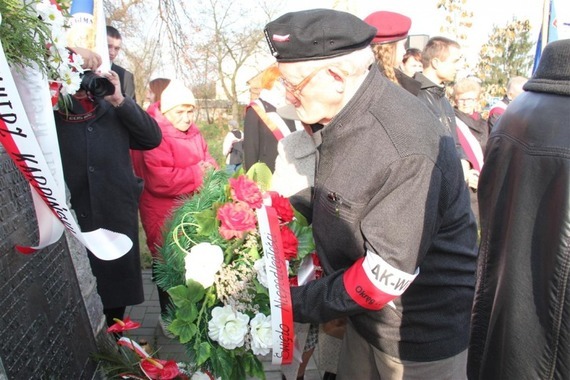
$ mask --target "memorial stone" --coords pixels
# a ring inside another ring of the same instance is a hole
[[[15,249],[15,245],[35,245],[38,240],[37,223],[29,185],[0,145],[0,367],[0,379],[92,379],[96,377],[96,365],[89,356],[97,350],[95,336],[86,307],[66,237],[62,237],[58,242],[30,255],[24,255]]]

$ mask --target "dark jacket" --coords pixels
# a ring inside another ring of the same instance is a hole
[[[119,77],[121,85],[121,89],[124,96],[130,97],[136,101],[135,85],[134,81],[134,77],[132,73],[122,67],[112,63],[111,70],[116,72]]]
[[[488,129],[486,121],[485,121],[478,112],[472,115],[465,114],[456,108],[454,108],[455,114],[457,118],[467,126],[472,134],[479,143],[484,154],[488,138]],[[479,213],[477,196],[477,192],[470,188],[471,207],[477,221],[479,221]]]
[[[416,73],[414,77],[415,80],[421,82],[421,88],[417,96],[440,121],[455,141],[457,154],[460,159],[467,159],[458,138],[456,128],[455,114],[452,106],[446,96],[446,90],[444,86],[439,86],[430,80],[421,73]]]
[[[92,271],[97,280],[98,292],[106,309],[136,304],[144,301],[140,263],[138,239],[138,203],[143,187],[142,180],[134,176],[129,149],[151,149],[159,145],[161,138],[161,133],[155,121],[130,98],[125,98],[124,104],[117,109],[102,99],[92,114],[85,114],[80,104],[75,100],[67,118],[65,111],[54,112],[65,180],[71,195],[71,204],[83,232],[104,228],[125,234],[135,243],[128,253],[117,260],[105,261],[99,259],[89,252]]]
[[[548,56],[549,44],[544,51],[537,74],[523,86],[527,92],[520,95],[511,103],[492,132],[487,145],[485,163],[479,182],[479,199],[482,235],[479,256],[477,289],[473,311],[472,328],[468,362],[468,375],[470,379],[498,380],[503,379],[570,379],[570,107],[570,40],[566,40],[566,55],[552,64],[554,75],[540,75],[540,70]]]
[[[244,138],[243,142],[244,156],[244,167],[247,171],[251,166],[257,162],[262,162],[266,164],[273,173],[275,166],[275,160],[277,156],[277,147],[278,141],[266,124],[251,106],[247,108],[244,123]],[[276,108],[270,103],[260,98],[260,100],[267,113],[274,113],[276,116]],[[289,133],[295,131],[295,123],[291,120],[283,120],[289,129]]]
[[[300,322],[324,322],[347,314],[359,334],[384,353],[404,360],[431,361],[453,356],[467,349],[469,325],[475,282],[476,252],[476,229],[460,164],[456,157],[454,142],[436,118],[414,97],[382,76],[374,64],[369,74],[353,98],[329,124],[314,134],[318,155],[313,211],[313,232],[320,261],[327,276],[300,287],[292,288],[294,319]],[[363,300],[377,300],[373,292],[384,285],[394,291],[400,278],[416,273],[419,268],[419,273],[402,295],[379,310],[361,306]],[[358,296],[351,296],[347,288],[358,289],[349,284],[348,274],[364,270],[361,260],[369,257],[382,265],[376,268],[378,283],[370,287],[363,276],[357,276],[362,285]]]

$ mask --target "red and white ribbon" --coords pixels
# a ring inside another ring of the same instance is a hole
[[[266,265],[267,277],[270,298],[273,339],[272,364],[277,365],[291,363],[293,359],[294,345],[293,313],[288,278],[288,272],[285,261],[278,218],[276,211],[271,207],[263,206],[257,210],[257,216]]]
[[[55,242],[61,237],[64,227],[74,234],[94,255],[103,260],[113,260],[121,257],[131,249],[133,243],[126,235],[103,229],[82,233],[66,203],[64,182],[60,155],[47,80],[42,74],[32,68],[20,68],[20,74],[15,75],[18,80],[17,86],[6,59],[3,48],[0,42],[0,142],[17,167],[30,184],[38,223],[40,239],[38,245],[33,247],[16,247],[23,253],[31,253]]]

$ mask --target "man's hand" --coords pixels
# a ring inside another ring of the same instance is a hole
[[[470,169],[467,176],[467,183],[469,187],[475,191],[477,191],[479,177],[479,173],[478,171],[474,169]]]
[[[84,62],[82,66],[83,69],[95,71],[102,63],[102,60],[100,55],[92,51],[85,48],[79,47],[72,47],[71,51],[81,56]]]
[[[123,102],[125,98],[122,94],[120,80],[118,74],[111,70],[107,73],[97,73],[103,76],[109,80],[113,84],[115,88],[115,94],[104,97],[104,99],[110,103],[115,107],[120,106]]]

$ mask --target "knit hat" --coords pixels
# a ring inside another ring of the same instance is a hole
[[[161,96],[160,109],[161,113],[164,114],[175,107],[181,105],[189,105],[196,106],[196,101],[194,96],[191,90],[186,87],[181,81],[177,80],[172,80],[164,90]]]
[[[381,44],[393,42],[406,38],[411,25],[411,19],[408,17],[398,13],[386,11],[378,11],[371,14],[364,19],[365,22],[377,29],[377,33],[371,43],[374,44]]]
[[[328,9],[314,9],[302,11],[287,13],[266,25],[264,32],[271,52],[278,62],[297,62],[324,59],[345,55],[368,46],[376,33],[376,29],[368,25],[357,17],[349,13]]]
[[[540,58],[539,65],[533,76],[522,88],[526,91],[541,92],[570,96],[570,66],[568,63],[570,60],[570,38],[549,43],[544,49]]]

